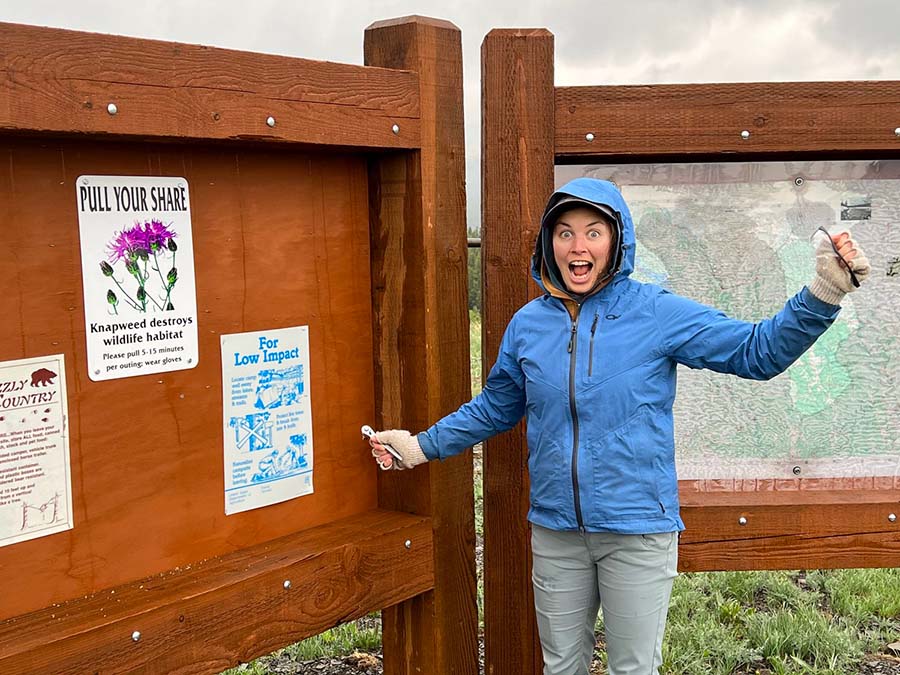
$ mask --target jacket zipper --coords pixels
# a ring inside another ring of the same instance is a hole
[[[589,360],[588,377],[592,376],[593,359],[594,337],[596,330],[599,316],[598,313],[595,313],[590,332],[591,334],[589,354]]]
[[[572,467],[571,471],[574,493],[574,505],[579,531],[585,531],[581,509],[577,468],[578,458],[579,426],[575,398],[575,371],[577,348],[577,327],[581,306],[578,304],[573,320],[568,349],[570,356],[569,390],[570,404],[570,411],[573,422],[573,434]]]

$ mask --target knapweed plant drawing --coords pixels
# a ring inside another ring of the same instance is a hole
[[[118,293],[110,287],[105,297],[113,312],[118,315],[118,306],[122,301],[138,312],[175,310],[170,296],[178,278],[175,260],[177,245],[175,241],[176,233],[168,226],[157,220],[151,220],[142,224],[138,221],[131,227],[118,232],[107,245],[108,259],[100,262],[101,273],[115,283]]]

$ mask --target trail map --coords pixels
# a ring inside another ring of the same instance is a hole
[[[659,285],[747,321],[757,321],[777,313],[786,300],[814,278],[813,232],[820,224],[832,232],[850,230],[872,261],[872,275],[861,289],[845,297],[838,320],[787,372],[766,383],[680,367],[675,412],[679,477],[683,479],[760,478],[892,477],[900,485],[900,162],[874,162],[758,163],[557,167],[558,183],[582,175],[613,180],[621,189],[634,217],[637,238],[635,279]]]

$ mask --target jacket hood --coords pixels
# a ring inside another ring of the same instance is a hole
[[[542,218],[541,227],[536,240],[534,253],[532,259],[532,276],[544,292],[552,292],[544,282],[545,278],[565,292],[565,287],[560,282],[553,256],[552,239],[552,229],[554,224],[548,216],[561,201],[573,198],[583,201],[603,212],[612,212],[616,219],[616,242],[617,250],[612,255],[614,269],[612,283],[631,274],[634,269],[635,243],[634,227],[631,214],[618,188],[609,181],[583,177],[568,182],[553,193],[548,201]]]

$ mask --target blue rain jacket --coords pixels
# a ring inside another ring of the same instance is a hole
[[[673,412],[678,364],[764,381],[786,370],[832,323],[840,308],[820,301],[805,287],[774,316],[756,324],[730,318],[722,312],[629,277],[634,268],[635,234],[631,215],[619,191],[610,182],[580,178],[565,185],[551,197],[550,206],[566,194],[609,207],[618,215],[621,258],[615,277],[598,292],[580,300],[574,320],[562,300],[547,293],[516,311],[504,334],[497,359],[480,395],[417,436],[428,459],[445,458],[510,428],[526,415],[530,490],[529,521],[554,530],[608,531],[629,534],[668,532],[685,528],[680,517],[675,460]],[[539,235],[531,272],[543,290],[541,274],[545,249]]]

